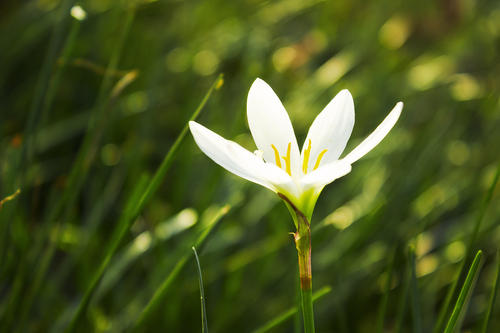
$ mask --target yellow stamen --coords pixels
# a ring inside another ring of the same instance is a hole
[[[289,142],[288,145],[287,149],[287,153],[286,156],[282,156],[283,160],[284,158],[286,168],[286,172],[291,176],[291,167],[290,162],[291,146],[291,142]]]
[[[308,146],[304,151],[304,155],[303,164],[302,168],[305,175],[307,173],[309,157],[310,157],[311,147],[311,141],[309,138],[308,142]]]
[[[276,147],[272,144],[271,145],[272,149],[273,148],[275,156],[276,165],[280,168],[281,168],[281,164],[280,157],[279,153]]]
[[[316,170],[319,166],[322,158],[327,151],[327,149],[322,150],[318,156],[317,160],[313,169],[314,170]]]

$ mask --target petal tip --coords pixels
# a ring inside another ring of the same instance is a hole
[[[264,87],[262,86],[267,87],[268,85],[265,81],[260,78],[256,78],[252,84],[251,86],[251,90],[253,88]]]
[[[352,99],[352,95],[348,89],[343,89],[338,93],[343,95],[347,96],[345,97],[350,96]]]
[[[391,112],[392,113],[397,114],[397,116],[398,118],[401,113],[404,105],[403,102],[400,101],[397,103],[396,104]]]
[[[201,125],[194,121],[189,121],[188,124],[191,131],[198,126],[199,126]]]
[[[352,107],[354,106],[354,102],[353,97],[349,90],[347,89],[342,89],[338,94],[338,95],[344,102],[345,103],[349,103]]]

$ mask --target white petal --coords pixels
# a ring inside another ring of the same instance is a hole
[[[315,187],[320,188],[347,174],[351,171],[351,165],[343,160],[337,160],[324,165],[313,171],[309,173],[301,179],[301,183],[305,188],[310,187]]]
[[[299,153],[297,142],[290,119],[283,105],[270,86],[261,79],[256,79],[250,89],[247,102],[247,116],[250,129],[255,142],[259,150],[263,151],[263,158],[270,163],[276,163],[275,153],[271,145],[276,147],[280,156],[286,156],[288,145],[291,142],[291,167],[292,173],[300,168]],[[284,161],[282,158],[280,161],[284,167]]]
[[[256,156],[233,141],[227,140],[203,126],[193,121],[189,121],[189,126],[196,143],[203,152],[215,162],[229,171],[243,178],[268,188],[276,192],[275,188],[269,181],[269,175],[266,164]],[[277,174],[271,170],[271,176]]]
[[[364,140],[352,151],[341,160],[345,161],[350,164],[354,163],[370,151],[377,145],[382,141],[382,140],[389,132],[393,127],[397,121],[401,113],[403,106],[403,102],[398,102],[391,112],[389,114],[375,130]]]
[[[330,102],[315,119],[310,128],[302,149],[302,153],[301,160],[303,160],[305,150],[309,144],[309,140],[311,140],[311,149],[308,164],[308,172],[312,171],[315,165],[319,155],[325,148],[327,151],[321,159],[321,163],[324,164],[337,160],[340,155],[343,151],[351,134],[354,124],[354,105],[352,97],[348,90],[341,90]]]

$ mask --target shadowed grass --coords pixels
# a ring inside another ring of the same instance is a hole
[[[134,220],[141,211],[147,202],[151,199],[158,189],[164,179],[169,168],[173,162],[174,157],[180,145],[188,130],[188,125],[186,124],[163,160],[152,179],[138,201],[134,203],[131,209],[125,210],[120,220],[118,228],[100,266],[94,275],[71,321],[65,332],[72,332],[75,328],[86,308],[91,297],[110,262],[120,243],[129,230],[130,226]],[[215,88],[220,87],[223,76],[219,75],[206,94],[197,108],[193,113],[190,120],[195,120],[207,102]]]
[[[403,325],[405,317],[407,311],[408,297],[410,287],[410,283],[412,276],[412,270],[410,265],[406,265],[405,273],[403,277],[403,281],[401,290],[401,294],[398,303],[398,307],[397,314],[395,320],[395,332],[399,333],[403,331]]]
[[[395,249],[392,254],[387,271],[387,279],[385,283],[385,287],[384,294],[381,301],[379,308],[377,320],[377,332],[382,333],[384,330],[384,321],[387,310],[387,306],[389,297],[389,294],[391,289],[392,277],[395,264],[397,249]]]
[[[497,250],[496,259],[496,265],[497,265],[496,269],[495,278],[494,282],[492,286],[487,310],[482,324],[481,331],[482,333],[486,333],[488,332],[488,328],[493,311],[495,304],[495,302],[499,287],[500,273],[500,251]]]
[[[84,183],[93,162],[105,128],[107,124],[107,114],[116,95],[107,94],[112,86],[111,75],[107,74],[103,78],[100,88],[100,92],[96,102],[96,107],[89,121],[86,134],[75,161],[69,174],[67,183],[62,193],[58,198],[52,209],[48,212],[42,232],[48,235],[52,230],[52,225],[57,222],[55,236],[55,240],[49,243],[40,260],[39,266],[32,283],[22,311],[21,316],[26,315],[30,310],[33,301],[36,297],[48,270],[61,236],[61,221],[67,221],[72,208]],[[121,57],[126,38],[132,24],[135,12],[133,8],[127,11],[124,23],[116,42],[116,47],[107,67],[109,72],[114,71],[118,64]],[[43,243],[44,238],[40,237],[34,247],[36,257]],[[67,42],[72,43],[71,37]]]
[[[467,244],[466,255],[464,259],[461,263],[456,276],[449,288],[445,297],[443,304],[440,309],[437,321],[433,331],[433,333],[437,333],[441,332],[444,322],[447,313],[452,299],[460,279],[464,271],[466,263],[472,254],[473,248],[479,233],[480,227],[493,196],[494,191],[498,182],[500,175],[500,162],[497,166],[494,177],[486,194],[485,198],[481,207],[472,233]]]
[[[411,276],[410,277],[410,297],[412,314],[413,332],[416,333],[422,333],[422,321],[420,305],[419,289],[416,274],[416,258],[415,249],[413,245],[409,247],[408,254],[408,263],[410,267]]]

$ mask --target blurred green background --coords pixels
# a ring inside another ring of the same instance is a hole
[[[317,332],[433,332],[451,286],[457,281],[440,326],[447,322],[476,249],[484,250],[483,263],[463,318],[462,332],[479,332],[487,311],[498,265],[494,257],[500,243],[500,186],[493,190],[490,205],[484,204],[499,164],[500,2],[491,0],[385,1],[220,1],[4,0],[0,4],[0,198],[8,197],[19,188],[22,193],[3,204],[0,211],[0,332],[58,332],[66,327],[109,250],[114,252],[76,327],[78,331],[122,331],[132,326],[178,262],[185,262],[141,326],[142,331],[191,332],[201,331],[200,299],[197,270],[190,248],[208,227],[215,227],[198,249],[203,273],[209,332],[251,332],[296,305],[297,273],[296,253],[292,238],[293,224],[284,205],[275,194],[229,174],[202,154],[187,132],[158,188],[128,225],[120,222],[134,205],[219,73],[224,73],[224,84],[213,91],[197,121],[251,150],[255,149],[246,121],[246,95],[253,80],[259,76],[272,86],[289,111],[300,145],[312,120],[339,90],[349,88],[354,98],[357,118],[348,151],[373,130],[399,99],[406,104],[399,122],[382,144],[353,166],[353,172],[329,185],[320,196],[313,219],[313,290],[329,287],[331,291],[314,303]],[[301,331],[300,317],[293,317],[272,328],[271,332]],[[500,332],[500,304],[492,311],[489,332]]]

